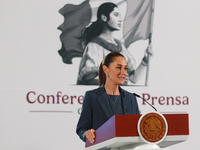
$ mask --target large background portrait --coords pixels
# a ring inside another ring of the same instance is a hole
[[[125,57],[128,63],[128,71],[127,78],[125,85],[131,84],[136,84],[146,72],[145,84],[147,86],[149,69],[149,56],[153,55],[151,42],[152,42],[153,25],[154,9],[155,1],[151,0],[147,1],[143,0],[125,0],[92,0],[90,1],[83,1],[80,5],[67,4],[59,10],[60,14],[64,16],[64,22],[57,28],[62,31],[60,38],[62,45],[61,49],[58,51],[64,63],[68,64],[72,64],[72,59],[75,57],[81,57],[77,79],[77,85],[98,85],[98,69],[100,64],[108,53],[114,51],[122,53]],[[140,40],[146,40],[147,42],[143,42],[144,48],[133,48],[132,44]],[[143,52],[142,56],[137,54]]]
[[[200,65],[200,41],[200,18],[199,1],[192,1],[184,0],[180,1],[158,0],[111,0],[117,7],[108,6],[110,11],[106,12],[100,9],[100,5],[108,1],[100,0],[61,0],[57,1],[47,0],[36,0],[32,1],[22,0],[1,0],[0,11],[0,87],[0,150],[84,150],[85,143],[80,140],[76,133],[76,126],[79,118],[84,97],[86,91],[97,88],[97,69],[105,54],[111,51],[119,51],[124,54],[129,65],[126,84],[128,86],[122,85],[124,89],[132,93],[136,93],[145,99],[161,113],[174,113],[187,112],[189,115],[189,138],[184,142],[170,146],[170,150],[186,150],[190,149],[195,150],[199,149],[198,139],[200,131],[198,118],[200,102],[198,94],[200,87],[200,72],[198,68]],[[154,111],[151,107],[138,98],[137,100],[141,114]],[[102,32],[99,27],[92,30],[92,34],[87,29],[94,26],[95,22],[103,28]],[[137,67],[141,67],[141,71],[138,76],[134,76],[137,72]],[[91,39],[84,35],[92,35]],[[96,29],[101,32],[96,34]],[[98,9],[100,14],[98,21]]]

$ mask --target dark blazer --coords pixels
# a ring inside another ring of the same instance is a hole
[[[86,141],[85,134],[88,129],[92,129],[96,130],[97,129],[104,123],[114,115],[110,106],[107,95],[104,88],[104,85],[103,85],[98,88],[91,91],[87,91],[85,94],[85,95],[82,107],[82,111],[77,125],[76,132],[83,141]],[[120,92],[121,94],[122,102],[123,114],[139,114],[138,104],[137,103],[136,98],[133,94],[126,91],[119,87]]]

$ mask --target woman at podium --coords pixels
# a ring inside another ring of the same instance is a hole
[[[100,65],[99,70],[99,88],[86,92],[85,95],[82,107],[82,111],[78,122],[76,132],[83,141],[86,141],[86,137],[92,144],[95,139],[95,130],[96,130],[114,115],[121,114],[139,114],[138,104],[137,103],[136,98],[133,94],[126,91],[119,86],[125,83],[127,72],[127,63],[125,57],[121,54],[117,52],[110,52],[104,59]]]

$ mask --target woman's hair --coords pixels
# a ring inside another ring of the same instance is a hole
[[[100,86],[104,83],[106,82],[106,75],[104,71],[103,70],[103,65],[107,66],[108,68],[109,66],[113,61],[114,63],[114,59],[117,57],[124,57],[125,58],[123,55],[117,52],[112,52],[108,54],[104,57],[104,59],[101,63],[99,67],[99,73],[98,71],[99,79],[99,86]]]
[[[86,46],[91,40],[92,39],[100,35],[103,31],[105,22],[102,21],[101,16],[104,15],[107,17],[107,22],[110,19],[109,14],[113,11],[116,6],[117,8],[117,5],[113,3],[107,2],[108,3],[104,3],[98,8],[97,15],[97,20],[94,22],[88,27],[83,30],[83,33],[81,37],[80,38],[83,45]]]

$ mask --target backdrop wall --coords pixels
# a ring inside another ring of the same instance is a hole
[[[63,17],[58,13],[59,9],[63,7],[66,3],[80,4],[81,0],[74,1],[70,0],[49,1],[45,0],[29,1],[21,0],[17,1],[7,0],[2,0],[0,7],[0,18],[1,22],[0,27],[0,76],[0,150],[53,150],[57,149],[61,150],[72,149],[70,150],[84,149],[84,144],[75,133],[77,122],[85,91],[97,88],[97,86],[84,86],[76,85],[79,64],[81,58],[73,58],[73,65],[64,64],[58,54],[61,44],[59,39],[60,31],[56,29],[63,21]],[[153,28],[153,37],[152,41],[154,55],[150,62],[149,80],[148,86],[144,86],[144,76],[137,85],[126,86],[122,87],[128,91],[138,93],[145,98],[157,108],[159,112],[189,112],[190,134],[188,140],[185,142],[171,146],[171,150],[180,149],[186,150],[191,149],[195,150],[199,149],[198,139],[200,138],[200,124],[198,117],[200,110],[198,109],[200,104],[198,93],[200,89],[199,83],[200,69],[199,71],[200,59],[200,40],[200,18],[199,20],[200,11],[199,6],[200,2],[183,0],[181,1],[164,0],[155,2],[155,10]],[[131,45],[129,49],[130,53],[134,56],[142,56],[147,45],[147,41],[138,41]],[[137,100],[142,114],[153,109],[144,103],[139,99]],[[157,97],[157,100],[152,101],[152,97]],[[164,101],[158,101],[161,96]]]

